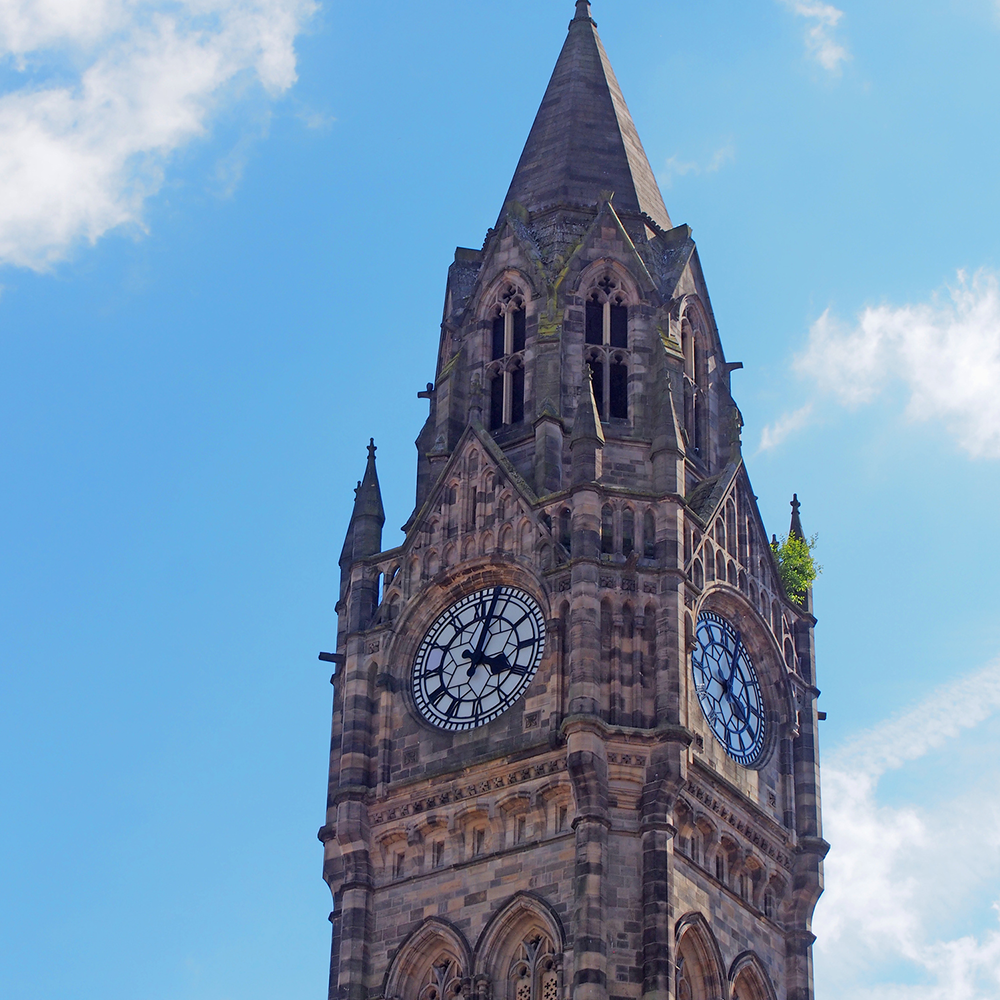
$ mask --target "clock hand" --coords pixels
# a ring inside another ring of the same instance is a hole
[[[733,680],[736,672],[739,652],[741,644],[741,631],[736,631],[736,641],[731,663],[729,677],[726,683],[727,692],[731,693]]]
[[[486,662],[483,655],[483,651],[489,634],[489,630],[501,592],[501,587],[497,586],[494,590],[492,601],[483,623],[474,653],[467,649],[463,652],[462,657],[471,660],[466,676],[471,677],[481,663]]]
[[[493,656],[483,655],[482,662],[489,666],[492,674],[498,674],[504,671],[509,671],[512,667],[505,654],[502,652]]]

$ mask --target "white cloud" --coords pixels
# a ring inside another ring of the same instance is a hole
[[[807,424],[813,412],[813,404],[809,403],[797,410],[786,414],[773,423],[765,426],[762,432],[758,451],[769,451],[779,446],[792,434]]]
[[[23,78],[23,85],[0,96],[0,263],[42,269],[63,258],[81,239],[93,242],[118,225],[141,225],[144,200],[160,188],[172,154],[206,132],[223,102],[239,99],[250,81],[271,100],[296,82],[294,40],[317,6],[309,0],[0,0],[0,60],[7,60]]]
[[[910,393],[905,415],[912,421],[940,420],[966,452],[976,457],[1000,457],[1000,283],[996,274],[982,270],[971,278],[959,271],[956,285],[925,303],[895,307],[886,305],[865,309],[853,326],[845,325],[826,312],[813,324],[807,349],[794,363],[798,371],[813,378],[820,388],[851,408],[872,401],[891,381],[902,381]]]
[[[660,179],[664,187],[671,187],[675,177],[691,174],[697,175],[715,173],[735,158],[735,146],[730,142],[716,150],[706,164],[702,164],[696,161],[683,161],[676,154],[668,159],[665,165],[665,170]]]
[[[880,800],[879,779],[907,764],[915,768],[939,761],[934,752],[943,750],[954,760],[955,743],[994,718],[1000,706],[1000,664],[994,664],[940,690],[910,711],[861,735],[827,758],[823,770],[824,828],[833,848],[826,864],[826,891],[816,912],[818,1000],[850,996],[859,1000],[994,1000],[1000,992],[1000,932],[991,913],[970,933],[968,926],[951,936],[948,930],[967,922],[984,888],[1000,896],[1000,787],[992,755],[979,753],[979,768],[949,767],[949,788],[919,780],[920,798],[917,802],[889,805]]]
[[[850,58],[849,52],[834,36],[834,32],[845,13],[835,7],[820,0],[780,0],[784,5],[797,15],[805,18],[812,23],[806,32],[806,46],[809,53],[828,71],[838,72],[842,63]]]

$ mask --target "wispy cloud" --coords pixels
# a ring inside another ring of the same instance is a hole
[[[956,284],[925,303],[895,307],[887,305],[865,309],[852,326],[842,323],[826,311],[812,327],[807,348],[794,364],[799,372],[813,379],[821,390],[850,408],[870,402],[894,380],[902,380],[909,392],[906,414],[912,421],[942,421],[964,450],[974,457],[1000,458],[1000,283],[996,274],[983,270],[971,277],[959,271]]]
[[[207,132],[219,107],[245,98],[248,82],[268,101],[286,91],[296,81],[294,40],[316,8],[314,0],[8,0],[0,5],[0,57],[21,74],[24,84],[0,96],[0,263],[42,270],[63,258],[82,240],[93,242],[112,229],[125,225],[141,226],[143,203],[161,187],[173,153]]]
[[[979,930],[949,936],[949,929],[961,923],[985,888],[1000,896],[1000,787],[992,754],[983,754],[979,768],[953,767],[945,801],[933,802],[936,789],[927,784],[920,801],[887,806],[880,798],[879,780],[907,764],[919,768],[924,757],[935,762],[935,751],[947,751],[951,760],[956,740],[995,719],[1000,703],[1000,664],[993,664],[934,693],[925,702],[895,719],[862,734],[826,759],[824,767],[824,822],[826,836],[834,846],[826,865],[827,889],[816,914],[819,1000],[849,995],[860,1000],[994,1000],[1000,991],[1000,934],[988,909],[979,915]]]
[[[735,147],[732,143],[728,143],[715,151],[706,163],[688,160],[682,160],[679,155],[672,156],[667,160],[664,171],[659,179],[666,188],[672,186],[674,178],[691,174],[698,175],[718,172],[724,166],[735,158]]]
[[[780,0],[781,3],[797,15],[806,19],[811,24],[806,30],[806,46],[809,53],[823,68],[831,72],[839,72],[842,63],[850,58],[849,52],[836,38],[834,33],[845,12],[820,0]]]
[[[813,413],[813,404],[809,403],[799,409],[784,415],[773,423],[765,426],[762,432],[758,450],[760,452],[772,450],[780,445],[792,434],[806,425]]]

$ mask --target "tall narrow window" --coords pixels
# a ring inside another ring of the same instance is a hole
[[[444,852],[445,844],[441,840],[433,844],[432,848],[433,868],[439,868],[444,866]]]
[[[602,510],[601,539],[601,550],[602,554],[612,554],[614,549],[613,510],[609,505],[605,505]]]
[[[655,559],[656,553],[655,520],[652,511],[647,509],[644,515],[643,524],[643,554],[646,559]]]
[[[595,399],[601,420],[628,420],[628,354],[629,343],[628,324],[628,306],[616,280],[610,275],[606,275],[588,297],[585,303],[585,344],[590,345],[586,355],[586,360],[592,371]]]
[[[569,508],[563,508],[559,516],[559,539],[560,543],[568,553],[571,553],[571,513]]]
[[[405,865],[405,853],[401,852],[397,852],[394,856],[393,861],[393,877],[397,879],[404,877]]]
[[[492,320],[490,362],[487,370],[490,382],[490,426],[494,431],[505,425],[522,423],[524,419],[525,376],[523,355],[526,345],[526,315],[523,295],[515,285],[507,285],[499,297]]]
[[[622,517],[622,554],[627,557],[634,551],[635,545],[635,519],[633,511],[629,508],[625,508]]]
[[[623,360],[616,358],[611,364],[609,371],[609,411],[612,419],[628,419],[628,396],[627,392],[628,378],[628,369]]]

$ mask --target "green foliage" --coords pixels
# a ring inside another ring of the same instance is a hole
[[[813,560],[812,551],[816,545],[818,536],[814,535],[807,541],[795,535],[787,535],[771,543],[776,557],[782,584],[789,599],[796,604],[802,604],[807,590],[822,571],[822,567]]]

